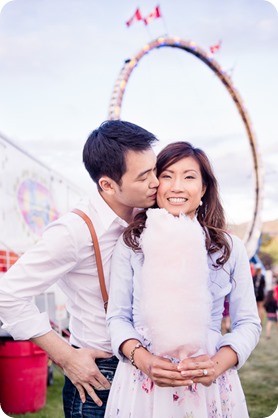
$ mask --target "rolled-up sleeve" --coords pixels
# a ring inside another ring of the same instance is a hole
[[[46,290],[53,284],[64,277],[67,272],[71,270],[76,261],[76,244],[71,236],[68,229],[65,225],[57,223],[49,227],[35,246],[24,254],[19,259],[0,280],[0,318],[3,323],[2,328],[6,330],[15,340],[25,340],[43,335],[51,330],[48,314],[44,312],[40,312],[34,301],[34,296],[38,295]]]
[[[246,250],[241,240],[233,236],[233,248],[229,263],[230,263],[230,270],[232,285],[232,289],[229,296],[231,324],[232,332],[224,334],[221,338],[217,346],[218,351],[222,346],[229,346],[237,353],[238,359],[237,370],[242,367],[256,346],[259,340],[261,331],[261,325],[257,308],[249,262]]]
[[[111,339],[112,349],[114,353],[120,360],[125,361],[128,359],[121,353],[120,347],[123,342],[130,339],[136,339],[142,343],[143,343],[143,338],[135,329],[133,325],[133,314],[132,312],[134,288],[133,281],[134,272],[131,260],[132,251],[124,243],[121,236],[117,243],[113,253],[110,278],[109,299],[107,314],[107,324]]]

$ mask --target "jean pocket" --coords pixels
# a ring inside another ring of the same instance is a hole
[[[118,359],[115,357],[111,357],[113,358],[105,359],[98,359],[97,358],[96,363],[100,371],[107,380],[111,383],[112,383],[116,369],[118,363]]]
[[[101,369],[99,369],[102,374],[109,382],[110,383],[112,383],[115,373],[115,371],[113,371],[105,369],[99,368]]]

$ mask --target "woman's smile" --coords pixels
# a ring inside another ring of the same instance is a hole
[[[161,208],[165,208],[167,211],[175,216],[179,216],[182,213],[187,215],[192,218],[195,216],[196,211],[200,204],[201,199],[204,194],[206,189],[203,183],[200,168],[198,163],[193,157],[185,157],[180,160],[167,167],[159,176],[159,186],[157,192],[157,205]]]

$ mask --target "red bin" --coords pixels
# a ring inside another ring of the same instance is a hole
[[[46,353],[32,342],[26,341],[16,341],[4,339],[0,339],[0,402],[2,410],[6,413],[12,413],[16,414],[30,412],[34,412],[44,407],[46,402],[47,380],[47,369],[48,357]]]

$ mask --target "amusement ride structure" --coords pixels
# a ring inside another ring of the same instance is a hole
[[[261,232],[262,185],[262,166],[255,136],[253,131],[248,113],[238,92],[235,88],[230,77],[221,67],[213,57],[213,54],[207,52],[191,41],[186,41],[176,37],[160,37],[147,44],[135,55],[131,58],[125,61],[123,66],[115,83],[112,93],[109,106],[108,119],[113,120],[120,119],[123,97],[131,74],[142,58],[153,50],[166,47],[177,48],[193,55],[207,65],[216,75],[224,85],[231,97],[243,122],[250,146],[253,163],[253,169],[255,181],[255,199],[251,222],[249,224],[243,239],[250,257],[254,254],[257,248],[259,239]]]

